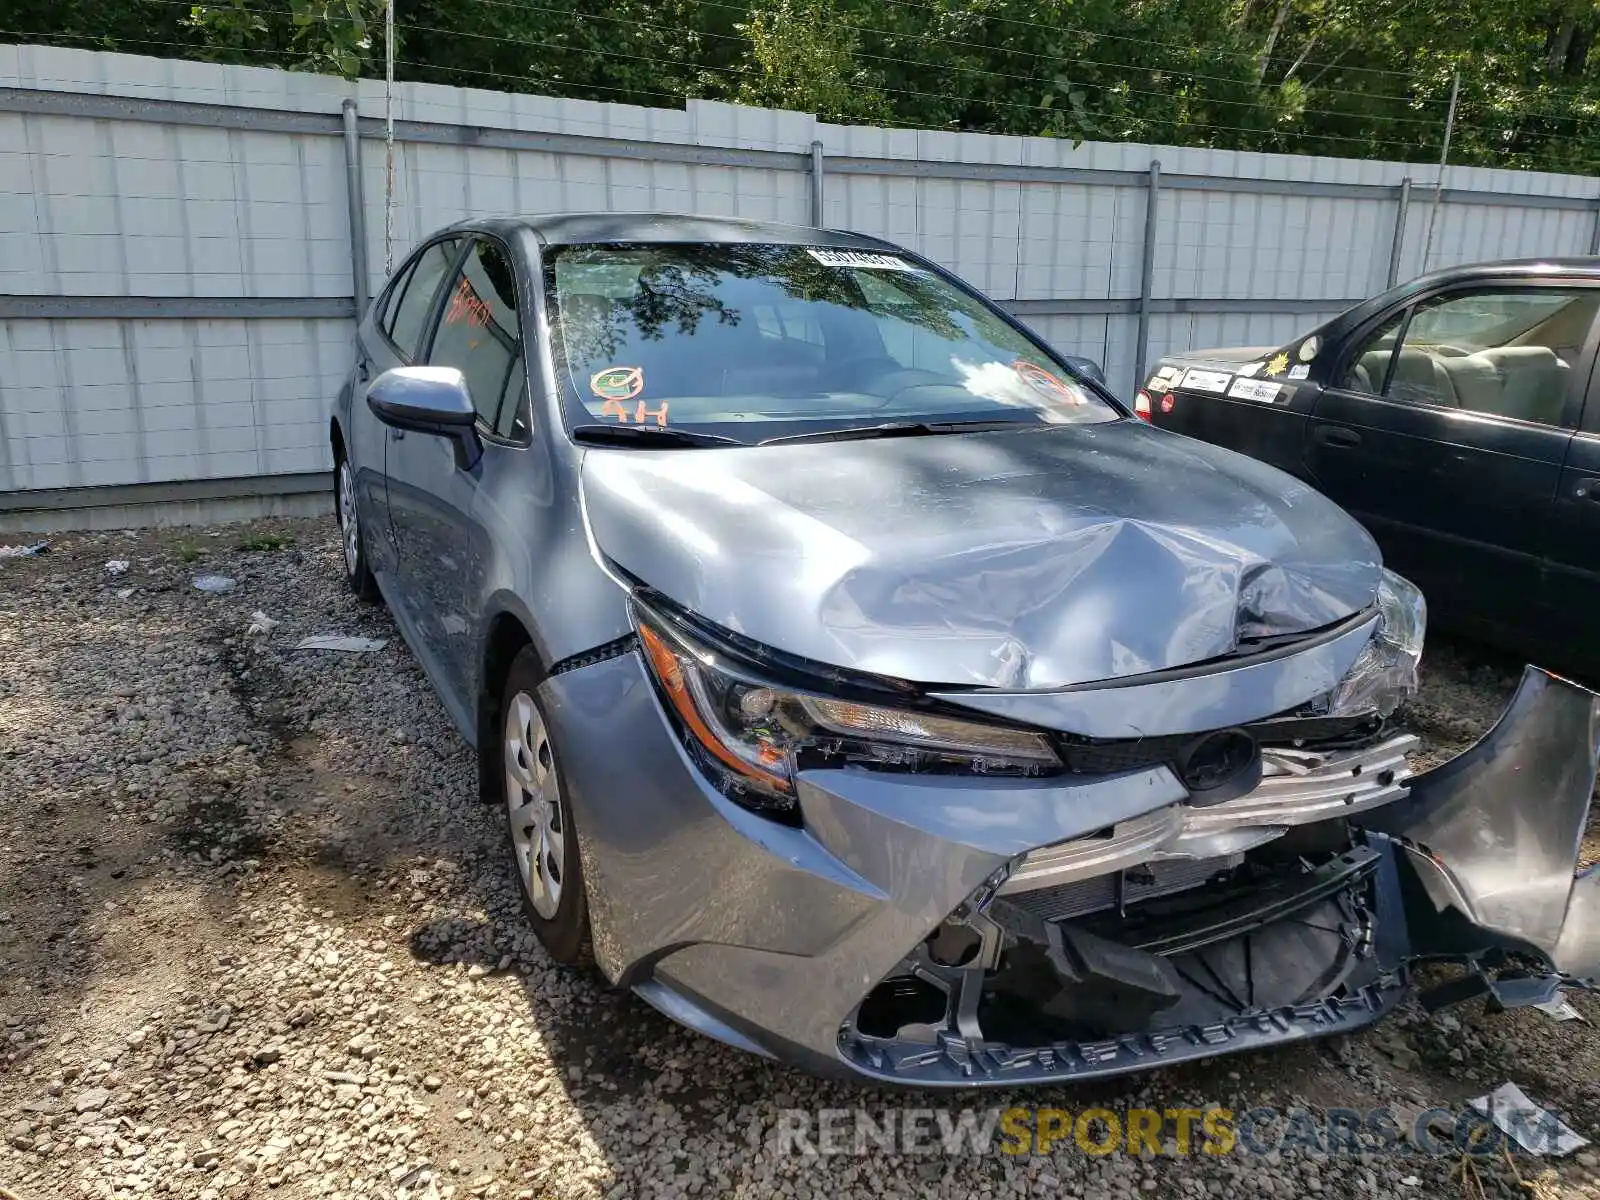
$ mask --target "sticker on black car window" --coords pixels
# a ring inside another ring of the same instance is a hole
[[[819,263],[829,267],[908,271],[918,271],[917,267],[900,257],[888,254],[816,248],[809,248],[807,252]]]

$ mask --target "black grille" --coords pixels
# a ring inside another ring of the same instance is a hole
[[[1066,737],[1057,740],[1057,748],[1069,772],[1085,774],[1109,774],[1144,769],[1160,765],[1175,765],[1183,748],[1206,733],[1197,733],[1132,739],[1100,740]],[[1264,746],[1284,746],[1298,742],[1309,749],[1334,750],[1364,744],[1381,732],[1382,723],[1371,717],[1338,718],[1293,716],[1273,719],[1242,727]]]
[[[1174,761],[1181,747],[1193,739],[1194,735],[1185,735],[1099,742],[1065,742],[1058,748],[1069,771],[1086,774],[1108,774],[1145,768]]]

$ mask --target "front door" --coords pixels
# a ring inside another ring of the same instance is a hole
[[[519,328],[516,286],[507,250],[491,238],[475,237],[449,278],[424,359],[430,364],[461,369],[478,414],[477,430],[484,455],[468,468],[459,464],[449,439],[410,432],[389,447],[389,501],[405,592],[411,598],[418,653],[461,727],[471,730],[481,601],[491,558],[485,527],[490,505],[483,487],[497,472],[517,469],[526,440],[526,381]]]
[[[1416,582],[1441,617],[1494,632],[1525,629],[1541,600],[1541,581],[1553,506],[1583,391],[1579,370],[1600,291],[1531,281],[1440,293],[1386,316],[1354,338],[1334,366],[1334,382],[1319,398],[1308,435],[1306,463],[1316,485],[1365,524],[1378,540],[1390,565]]]

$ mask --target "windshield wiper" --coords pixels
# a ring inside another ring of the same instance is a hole
[[[709,433],[647,425],[582,424],[571,428],[570,433],[575,441],[602,444],[632,444],[662,448],[687,448],[747,445],[737,439]]]
[[[967,433],[1010,428],[1029,428],[1040,427],[1031,422],[1008,419],[981,419],[965,421],[931,421],[897,422],[788,435],[764,440],[758,444],[762,446],[785,443],[820,442]]]

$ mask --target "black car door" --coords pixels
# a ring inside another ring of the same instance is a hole
[[[1600,367],[1595,366],[1600,326],[1597,322],[1580,368],[1590,383],[1578,428],[1571,441],[1555,499],[1547,544],[1544,578],[1544,599],[1549,631],[1575,652],[1572,657],[1591,671],[1600,665],[1600,638],[1595,635],[1594,614],[1600,611]]]
[[[1440,290],[1382,315],[1355,332],[1338,351],[1308,432],[1306,463],[1315,485],[1362,521],[1379,541],[1388,564],[1421,586],[1433,610],[1447,621],[1493,633],[1524,630],[1539,600],[1552,509],[1587,378],[1584,355],[1600,291],[1575,283],[1532,277],[1525,280]]]

